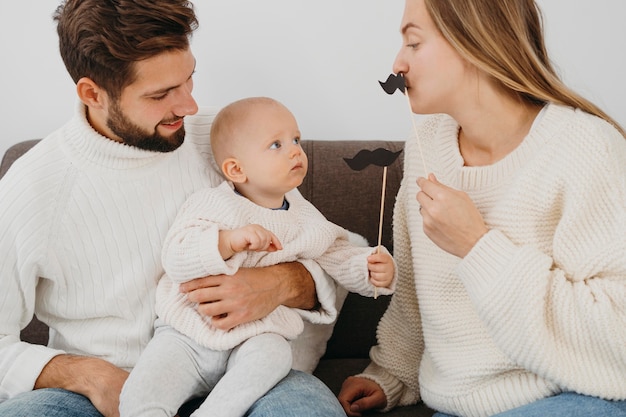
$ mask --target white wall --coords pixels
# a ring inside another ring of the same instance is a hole
[[[403,7],[403,0],[195,0],[201,27],[194,36],[192,46],[198,62],[195,80],[197,101],[202,105],[222,105],[234,99],[252,95],[269,95],[283,101],[298,118],[304,139],[405,139],[411,128],[406,101],[400,95],[386,96],[376,81],[386,79],[400,42],[398,29]],[[2,59],[0,70],[0,108],[3,121],[0,139],[0,154],[17,141],[44,136],[67,120],[72,114],[75,100],[74,87],[58,56],[56,31],[51,16],[59,0],[21,0],[3,3],[0,7],[0,36]],[[544,11],[549,50],[564,79],[573,87],[599,104],[622,124],[626,126],[626,83],[622,77],[626,65],[626,2],[619,0],[537,0]]]

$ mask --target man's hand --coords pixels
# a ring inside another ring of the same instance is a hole
[[[99,412],[106,417],[119,417],[119,397],[124,383],[128,377],[128,373],[106,361],[96,358],[67,355],[57,355],[43,369],[35,384],[35,389],[50,388],[60,388],[81,394],[88,398]]]
[[[341,390],[338,396],[339,401],[347,415],[351,417],[361,417],[363,412],[374,409],[383,409],[387,404],[386,397],[381,387],[375,382],[369,379],[358,377],[348,377],[342,385]]]
[[[303,265],[297,262],[292,262],[261,268],[241,268],[234,276],[218,275],[201,278],[181,284],[180,288],[181,292],[186,293],[190,302],[198,303],[198,312],[212,318],[212,324],[216,327],[223,330],[229,330],[238,325],[260,319],[266,316],[280,305],[308,310],[315,307],[317,301],[314,282],[310,274]]]

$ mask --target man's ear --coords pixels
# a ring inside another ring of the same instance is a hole
[[[234,183],[243,183],[248,179],[242,168],[238,160],[234,158],[226,158],[222,163],[221,168],[223,173],[226,178]]]
[[[107,96],[103,89],[100,88],[94,81],[87,77],[83,77],[76,84],[77,93],[79,98],[87,107],[101,109],[106,107]]]

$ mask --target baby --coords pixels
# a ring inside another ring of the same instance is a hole
[[[193,416],[243,416],[254,403],[284,377],[291,370],[292,354],[289,340],[295,339],[303,330],[303,317],[298,310],[280,306],[265,318],[224,331],[211,326],[211,317],[202,316],[178,289],[180,283],[203,276],[234,273],[241,267],[259,267],[294,261],[315,261],[346,290],[372,297],[376,286],[381,294],[390,294],[395,287],[396,271],[394,260],[385,248],[376,250],[351,243],[346,230],[330,222],[297,191],[307,172],[307,158],[301,146],[299,128],[293,115],[284,105],[270,98],[256,97],[239,100],[228,105],[217,114],[211,129],[211,145],[215,160],[227,180],[219,186],[196,192],[184,204],[166,238],[163,251],[164,274],[157,288],[157,318],[154,335],[125,384],[120,401],[121,417],[176,415],[178,408],[190,398],[209,395]],[[318,292],[334,290],[318,288]]]

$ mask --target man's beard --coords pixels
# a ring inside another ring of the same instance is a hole
[[[154,133],[151,135],[132,122],[124,115],[117,102],[111,105],[109,111],[110,115],[107,121],[107,125],[113,133],[122,139],[123,143],[145,150],[165,153],[173,151],[180,147],[184,141],[185,131],[184,126],[168,137],[164,137],[157,132],[156,127]]]

